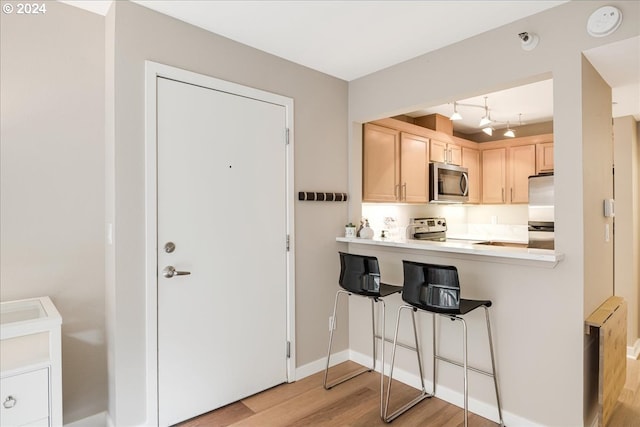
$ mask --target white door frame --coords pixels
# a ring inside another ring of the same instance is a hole
[[[293,99],[158,63],[145,60],[145,233],[146,237],[145,252],[146,314],[146,425],[158,425],[158,323],[157,288],[158,282],[157,245],[157,122],[156,110],[157,102],[157,78],[162,77],[283,106],[286,111],[286,127],[288,131],[288,144],[286,152],[286,226],[289,239],[289,250],[287,254],[287,340],[290,344],[289,358],[287,360],[287,382],[295,382],[295,316],[294,209],[293,184],[294,170],[293,139]],[[283,251],[286,243],[283,235]]]

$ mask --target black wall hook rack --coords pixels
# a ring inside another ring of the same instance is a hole
[[[298,201],[330,201],[347,202],[347,193],[331,192],[307,192],[300,191],[298,194]]]

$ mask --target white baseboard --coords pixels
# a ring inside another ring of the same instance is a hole
[[[637,339],[634,344],[633,346],[628,346],[627,349],[627,357],[631,359],[636,360],[640,358],[640,339]]]
[[[326,367],[326,358],[322,358],[302,366],[296,368],[295,374],[296,376],[295,380],[299,380],[324,370]],[[332,354],[330,362],[330,366],[334,366],[349,360],[350,353],[347,349],[338,353]]]
[[[106,411],[104,411],[93,415],[64,425],[64,427],[107,427],[109,424],[107,420],[110,420],[108,416]],[[112,422],[110,425],[113,426]]]

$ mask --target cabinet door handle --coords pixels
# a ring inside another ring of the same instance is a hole
[[[403,194],[402,199],[406,201],[407,190],[407,186],[406,181],[403,185]]]
[[[513,188],[511,188],[510,191],[510,200],[513,204]]]
[[[394,184],[394,196],[397,200],[399,198],[399,194],[400,184],[396,184],[395,186]]]
[[[505,200],[505,190],[506,189],[502,188],[502,201],[504,204]]]
[[[17,401],[13,396],[9,395],[7,397],[3,403],[3,407],[7,409],[10,409],[14,407],[17,403]]]

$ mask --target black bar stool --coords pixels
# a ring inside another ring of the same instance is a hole
[[[333,312],[333,324],[331,325],[326,367],[324,376],[323,385],[326,390],[366,372],[375,371],[376,361],[376,339],[374,307],[374,303],[382,303],[382,326],[380,334],[381,342],[381,366],[380,414],[382,418],[384,395],[384,344],[385,304],[382,298],[401,291],[403,287],[386,284],[381,282],[378,261],[376,257],[359,255],[339,252],[341,269],[339,280],[340,289],[336,293]],[[373,368],[364,368],[328,384],[327,380],[329,371],[333,334],[336,323],[336,312],[338,301],[340,295],[367,297],[371,302],[373,354]]]
[[[493,303],[488,300],[475,300],[461,299],[458,273],[455,266],[449,266],[419,263],[403,260],[404,280],[402,299],[407,303],[399,307],[396,325],[387,393],[383,418],[386,422],[390,422],[422,400],[435,394],[436,377],[436,359],[462,367],[464,372],[464,426],[468,427],[468,370],[483,374],[493,378],[497,402],[500,425],[504,426],[502,415],[501,404],[496,373],[489,315],[488,309]],[[415,342],[418,356],[418,362],[422,385],[421,394],[417,397],[393,413],[389,415],[388,409],[391,392],[392,379],[400,318],[402,310],[410,310],[412,315]],[[492,372],[488,372],[468,366],[467,347],[467,325],[462,316],[480,307],[484,307],[491,356]],[[432,313],[433,339],[433,390],[430,395],[425,390],[415,322],[415,314],[417,310]],[[463,327],[463,359],[462,363],[438,355],[436,344],[436,314],[447,317],[453,321],[460,321]]]

